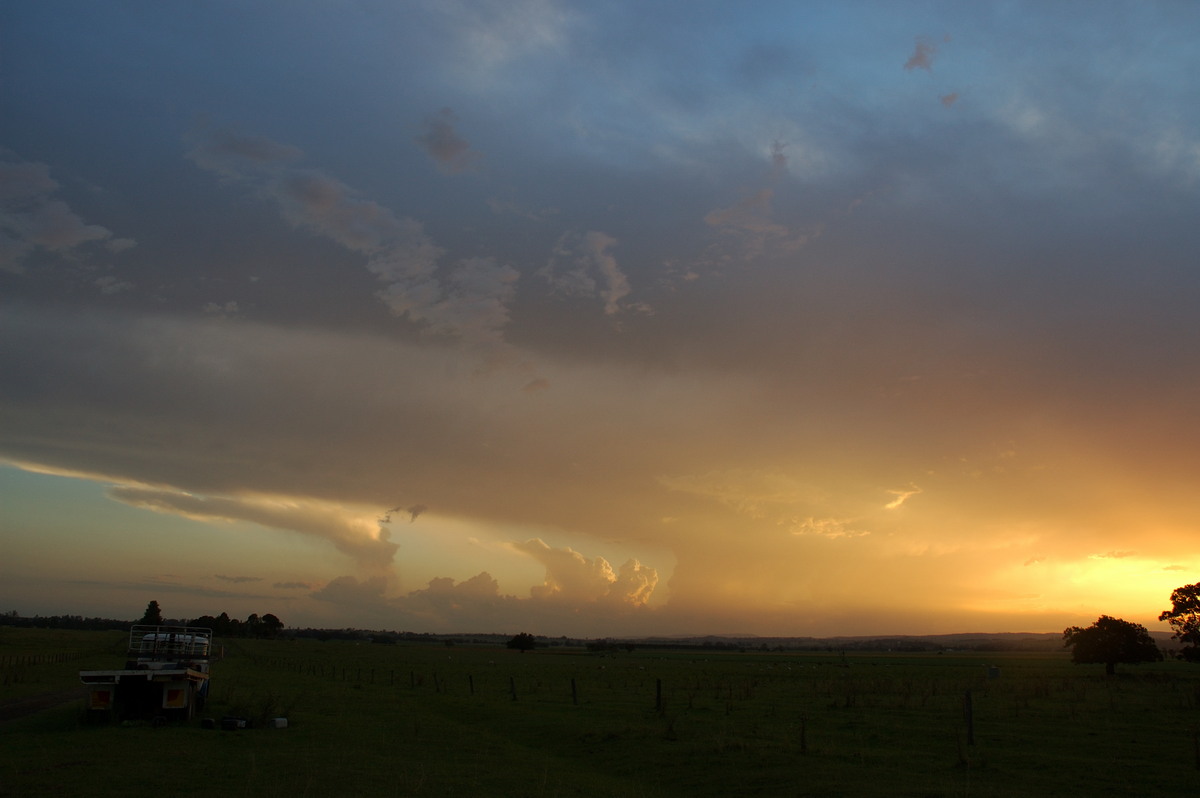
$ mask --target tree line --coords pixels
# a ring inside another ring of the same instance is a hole
[[[274,639],[285,628],[283,623],[275,614],[268,613],[260,617],[257,613],[251,613],[244,622],[231,617],[224,611],[217,616],[205,615],[185,622],[180,625],[208,628],[218,637],[245,637]],[[165,625],[160,606],[156,600],[151,600],[148,605],[141,619],[135,623],[151,625]]]
[[[1107,674],[1112,675],[1117,664],[1131,664],[1163,660],[1163,655],[1144,626],[1102,614],[1089,628],[1069,627],[1063,631],[1064,645],[1072,648],[1072,662],[1084,664],[1105,664]],[[1183,644],[1177,655],[1187,661],[1200,662],[1200,582],[1176,588],[1171,595],[1172,608],[1160,613],[1159,620],[1168,622],[1173,631],[1172,638]]]

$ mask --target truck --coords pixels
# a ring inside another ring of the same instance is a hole
[[[80,671],[80,679],[88,688],[86,706],[89,717],[97,720],[110,719],[191,720],[204,705],[209,689],[209,667],[213,652],[212,630],[204,627],[135,624],[130,629],[124,669]]]

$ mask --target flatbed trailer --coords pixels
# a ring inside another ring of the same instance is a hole
[[[89,715],[98,719],[149,719],[158,718],[191,720],[207,699],[209,683],[209,664],[213,652],[211,629],[197,627],[138,624],[131,628],[125,666],[121,669],[80,671],[80,679],[89,688],[87,707]]]

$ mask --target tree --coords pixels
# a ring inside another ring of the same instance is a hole
[[[1163,656],[1145,628],[1138,624],[1103,615],[1089,628],[1070,627],[1063,631],[1064,645],[1072,647],[1072,661],[1078,664],[1105,663],[1107,675],[1114,675],[1116,663],[1134,663],[1159,661]]]
[[[278,636],[279,632],[283,629],[284,624],[278,617],[271,613],[264,614],[261,620],[263,629],[266,637],[273,639]]]
[[[523,653],[536,647],[536,640],[532,634],[526,633],[520,633],[508,641],[507,648],[518,650]]]
[[[1162,612],[1159,617],[1160,621],[1166,620],[1174,631],[1172,637],[1185,644],[1179,655],[1189,661],[1200,662],[1200,582],[1176,588],[1171,595],[1172,609]]]
[[[149,602],[142,619],[137,623],[149,625],[161,625],[163,620],[160,607],[156,599]]]

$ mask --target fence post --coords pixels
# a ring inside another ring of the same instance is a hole
[[[965,724],[966,724],[967,743],[970,747],[974,745],[972,695],[968,688],[964,695],[963,707]]]

